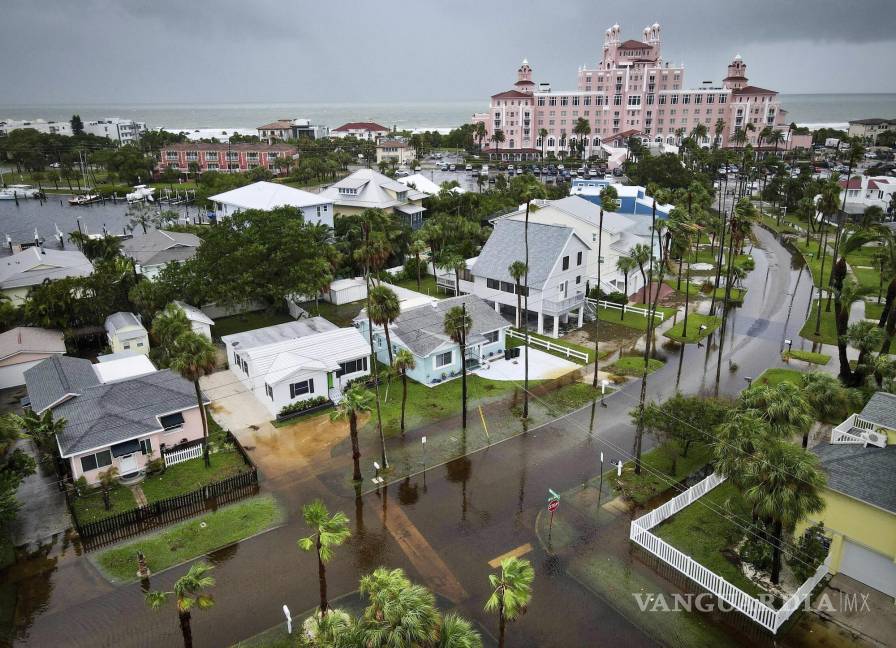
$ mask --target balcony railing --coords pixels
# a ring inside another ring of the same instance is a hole
[[[584,304],[585,297],[584,293],[578,293],[570,297],[558,300],[546,299],[542,299],[542,312],[551,315],[558,315],[579,307]]]

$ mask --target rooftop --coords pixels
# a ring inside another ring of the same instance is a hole
[[[321,195],[293,188],[282,184],[264,181],[260,181],[208,197],[212,201],[244,209],[256,209],[266,211],[285,206],[300,208],[332,202]]]
[[[339,329],[336,325],[321,317],[317,316],[311,318],[298,320],[268,327],[233,334],[222,337],[222,341],[231,346],[236,350],[241,351],[265,345],[303,337],[319,333]]]
[[[821,466],[827,475],[827,485],[830,489],[892,513],[896,513],[896,445],[889,445],[885,448],[867,447],[851,444],[821,444],[811,449],[819,458]]]
[[[18,354],[48,354],[53,353],[64,354],[66,350],[63,333],[57,330],[34,327],[17,327],[0,334],[0,360],[5,360]]]
[[[108,316],[105,321],[105,328],[107,332],[111,334],[127,329],[136,327],[143,328],[143,326],[137,317],[132,312],[127,312],[119,311]]]
[[[23,372],[32,409],[39,415],[49,408],[83,392],[87,388],[99,384],[99,379],[88,359],[54,355]]]
[[[259,143],[233,143],[221,142],[217,143],[199,142],[183,142],[164,145],[161,151],[254,151],[283,153],[287,152],[292,153],[296,153],[296,147],[285,143],[278,143],[268,144],[263,142]]]
[[[863,420],[888,429],[896,430],[896,395],[884,392],[876,392],[872,396],[859,415]]]
[[[151,266],[164,264],[173,261],[183,261],[193,257],[201,242],[200,238],[194,234],[161,230],[151,230],[147,234],[123,241],[122,250],[125,255],[133,258],[135,262],[143,266]]]
[[[350,122],[333,129],[334,132],[346,132],[352,130],[378,131],[389,132],[388,128],[377,123],[373,122]]]
[[[204,323],[210,326],[214,325],[214,321],[201,310],[193,306],[178,300],[173,301],[173,303],[184,312],[188,320]]]
[[[80,251],[70,250],[55,250],[34,246],[0,260],[0,289],[7,289],[37,285],[47,280],[53,280],[68,277],[81,277],[90,275],[93,271],[93,267],[88,259]]]
[[[334,329],[254,347],[245,354],[252,362],[257,372],[265,376],[265,381],[272,385],[298,373],[312,369],[331,371],[340,368],[338,363],[370,355],[370,347],[367,341],[355,327],[334,328]]]
[[[339,205],[378,208],[391,208],[409,201],[425,198],[429,195],[411,188],[372,169],[360,169],[322,191],[320,195]],[[404,201],[392,195],[406,193]]]
[[[91,365],[101,383],[107,383],[135,377],[155,372],[157,369],[149,358],[142,354],[133,354],[133,355],[111,359]]]

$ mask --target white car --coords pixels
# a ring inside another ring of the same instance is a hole
[[[465,166],[465,170],[468,171],[468,172],[473,170],[473,168],[472,164],[468,164]]]
[[[514,171],[515,168],[513,164],[511,164],[507,166],[507,170],[510,172]]]
[[[456,165],[454,164],[450,164],[448,168],[449,171],[455,171],[456,169]]]
[[[560,164],[556,166],[559,171],[563,171],[565,170],[565,166],[563,164]]]
[[[483,165],[481,169],[481,174],[484,175],[488,175],[489,171],[489,166],[487,165]]]

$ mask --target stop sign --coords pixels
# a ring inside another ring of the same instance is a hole
[[[553,513],[554,512],[559,508],[559,500],[553,499],[548,502],[548,508],[549,512]]]

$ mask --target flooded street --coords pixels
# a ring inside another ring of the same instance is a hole
[[[329,586],[333,598],[356,591],[358,578],[379,565],[404,568],[412,579],[429,587],[494,633],[496,620],[482,609],[488,594],[489,561],[516,549],[535,566],[534,595],[527,614],[508,628],[509,643],[516,646],[657,645],[654,638],[619,612],[612,597],[594,595],[569,573],[570,556],[551,555],[541,547],[535,527],[549,488],[564,493],[599,474],[601,452],[606,463],[629,456],[633,435],[629,412],[637,403],[640,384],[632,380],[608,398],[606,409],[595,404],[447,463],[360,496],[343,487],[350,459],[344,437],[305,438],[316,431],[295,425],[285,437],[274,428],[260,430],[245,442],[277,469],[262,479],[262,488],[275,494],[287,510],[287,524],[212,555],[216,580],[214,608],[192,614],[197,647],[227,646],[280,623],[284,603],[296,614],[317,603],[315,558],[296,549],[296,540],[307,533],[299,517],[299,505],[316,497],[350,516],[353,536],[327,567]],[[15,646],[172,646],[181,641],[173,607],[153,612],[145,605],[140,583],[113,586],[62,536],[54,544],[4,575],[4,580],[18,587]],[[769,232],[755,230],[762,247],[753,250],[756,268],[745,281],[749,289],[743,306],[731,310],[723,326],[702,344],[682,347],[658,337],[657,352],[667,364],[648,378],[648,397],[661,400],[678,390],[734,396],[767,366],[785,366],[779,355],[787,337],[796,340],[810,297],[811,281],[804,271],[791,267],[790,256]],[[615,556],[631,553],[624,519],[611,532],[589,525],[575,544],[577,556],[596,543]],[[185,568],[181,566],[152,576],[152,589],[168,589]]]

